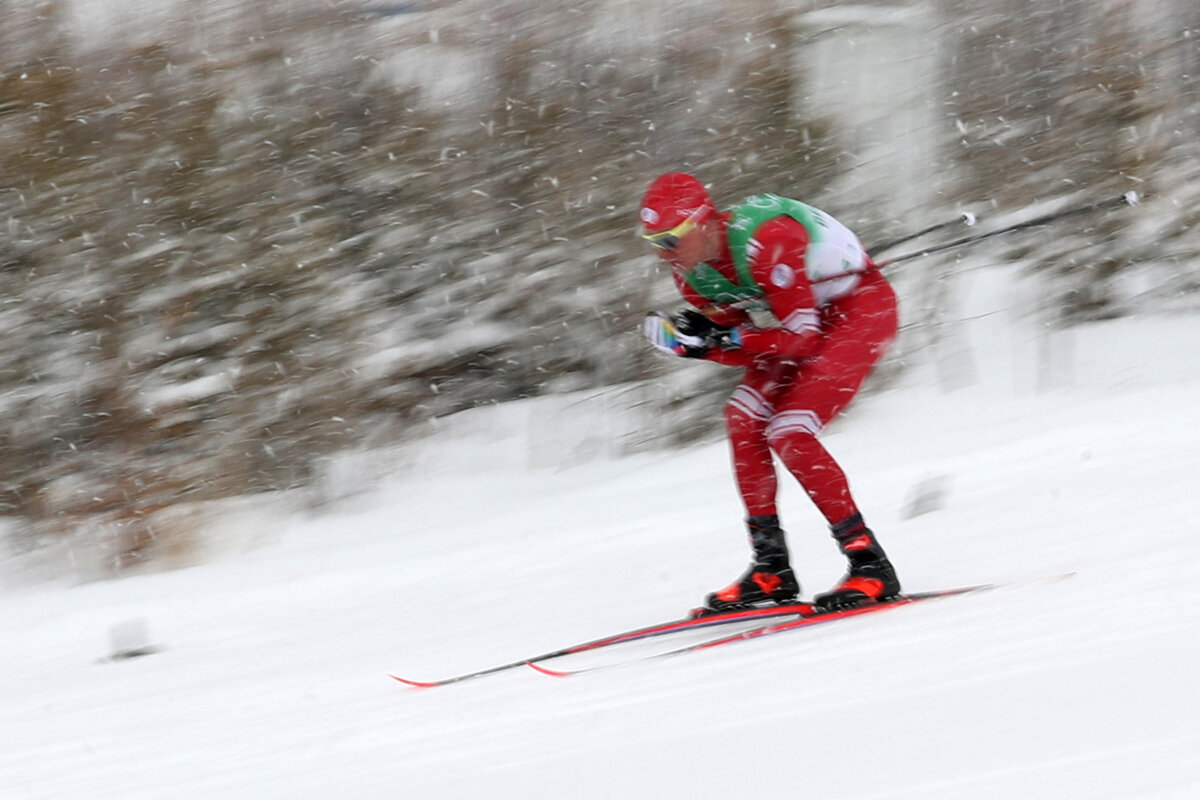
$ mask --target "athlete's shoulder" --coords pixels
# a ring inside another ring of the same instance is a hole
[[[789,290],[807,282],[805,271],[805,256],[809,241],[808,233],[804,227],[789,217],[781,217],[762,223],[747,243],[747,256],[748,268],[756,284],[773,294],[780,290]]]
[[[763,222],[755,230],[747,243],[747,260],[752,267],[773,264],[783,260],[802,258],[810,239],[807,229],[792,217],[780,216]]]

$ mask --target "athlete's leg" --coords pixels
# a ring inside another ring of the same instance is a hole
[[[897,324],[895,295],[882,277],[876,274],[849,297],[829,308],[827,343],[811,362],[805,364],[788,390],[777,401],[778,410],[768,428],[769,441],[791,473],[797,478],[829,523],[832,535],[849,564],[847,573],[834,589],[813,599],[821,608],[834,609],[887,599],[899,593],[901,587],[892,564],[854,502],[844,472],[816,437],[821,429],[847,406],[896,334]]]
[[[849,404],[897,334],[896,296],[882,276],[871,274],[854,294],[835,303],[828,311],[829,325],[825,344],[817,354],[802,365],[793,381],[776,399],[776,412],[767,429],[768,441],[786,467],[796,478],[832,526],[858,513],[844,471],[817,438],[818,433]]]
[[[780,363],[768,369],[749,369],[727,403],[724,414],[729,437],[736,482],[747,512],[746,525],[752,554],[750,566],[731,584],[705,598],[705,610],[710,611],[726,611],[768,603],[785,603],[795,598],[800,587],[791,568],[785,536],[776,512],[777,477],[766,433],[768,424],[774,413],[773,399],[787,383],[796,365]]]
[[[748,371],[745,379],[735,390],[724,408],[724,417],[730,445],[735,479],[748,516],[752,517],[776,514],[777,477],[766,433],[769,420],[774,413],[774,407],[763,392],[770,384],[764,371]]]

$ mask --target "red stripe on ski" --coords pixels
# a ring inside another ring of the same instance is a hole
[[[421,689],[434,688],[443,684],[442,681],[423,682],[402,678],[395,675],[389,674],[389,677],[401,683],[411,687]]]
[[[551,677],[555,677],[559,678],[568,677],[575,673],[568,671],[558,671],[531,661],[526,663],[526,665],[538,672]]]

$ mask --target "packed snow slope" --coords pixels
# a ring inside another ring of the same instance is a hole
[[[679,615],[744,568],[746,551],[723,442],[677,451],[531,466],[528,444],[545,426],[602,426],[605,421],[549,401],[480,411],[449,421],[441,436],[405,454],[405,468],[330,510],[246,518],[245,549],[194,567],[113,581],[39,580],[10,557],[0,600],[0,798],[718,798],[758,796],[814,798],[1192,798],[1200,796],[1200,698],[1194,669],[1200,654],[1200,339],[1195,316],[1118,320],[1050,334],[1008,308],[1018,290],[1011,273],[982,271],[971,280],[958,344],[976,371],[972,385],[944,392],[928,366],[916,366],[899,386],[861,400],[824,437],[850,473],[860,503],[913,591],[983,582],[1007,584],[989,593],[945,599],[703,652],[555,679],[524,669],[429,691],[409,690],[387,677],[439,678]],[[833,544],[803,494],[788,484],[781,504],[806,594],[826,589],[842,572]],[[140,619],[158,653],[109,661],[111,628]]]

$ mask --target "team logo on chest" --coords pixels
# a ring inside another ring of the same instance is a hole
[[[777,264],[772,270],[770,277],[771,283],[778,288],[786,289],[791,287],[795,284],[796,276],[794,269],[786,264]]]

